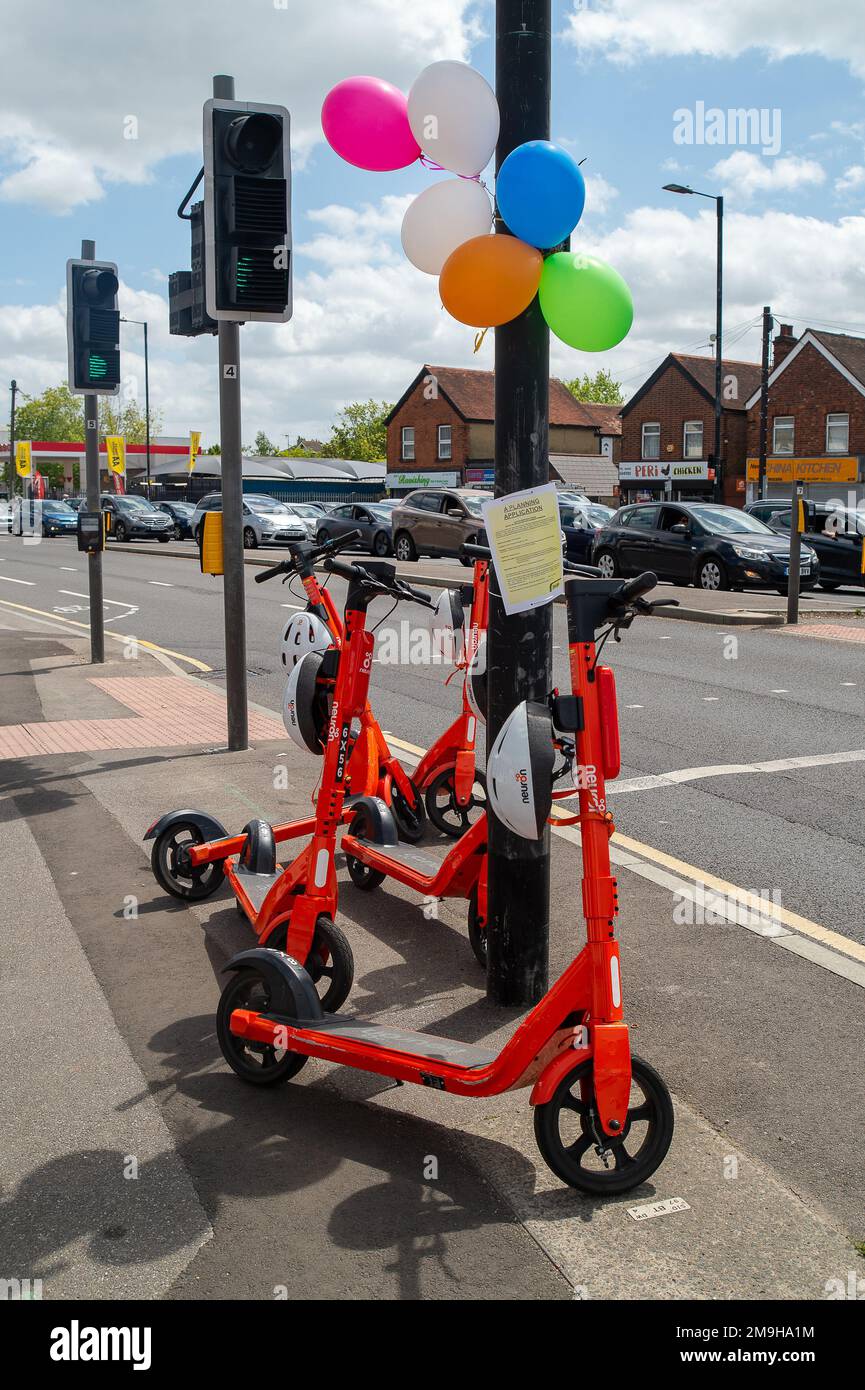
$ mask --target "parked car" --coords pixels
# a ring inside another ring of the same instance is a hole
[[[289,502],[283,504],[288,513],[301,521],[304,525],[309,539],[314,539],[323,515],[329,515],[319,510],[317,506],[304,502]]]
[[[313,508],[318,512],[324,514],[329,514],[337,504],[332,502],[314,501],[309,501],[303,504]]]
[[[489,499],[490,493],[475,490],[426,487],[409,493],[392,511],[393,548],[396,558],[401,561],[415,560],[421,554],[433,556],[459,556],[462,544],[466,542],[487,544],[481,509],[482,502]]]
[[[319,543],[342,536],[353,530],[361,531],[361,538],[357,545],[361,549],[380,557],[388,556],[392,550],[392,510],[377,504],[347,504],[337,507],[325,517],[320,517],[315,537]]]
[[[77,512],[82,509],[86,509],[87,500],[85,495],[75,495],[63,499],[73,510]]]
[[[789,571],[789,538],[782,537],[757,518],[737,508],[709,503],[653,503],[625,506],[597,533],[592,550],[593,561],[605,576],[630,575],[650,570],[680,586],[692,583],[706,590],[740,589],[751,586],[769,586],[786,593]],[[802,589],[812,588],[819,573],[818,559],[811,547],[803,544],[800,557],[800,582]]]
[[[193,504],[185,502],[170,500],[155,503],[156,507],[170,517],[173,523],[173,535],[176,540],[191,538],[192,534],[191,525],[191,519],[195,509]]]
[[[46,498],[33,505],[41,507],[41,533],[43,537],[53,537],[64,534],[77,534],[77,512],[68,505],[65,501]]]
[[[610,521],[614,514],[613,509],[600,504],[589,502],[574,504],[560,500],[560,512],[561,524],[565,539],[565,555],[567,559],[581,563],[589,563],[594,542],[597,532]]]
[[[245,548],[253,548],[265,544],[283,544],[307,539],[307,530],[301,519],[293,517],[286,510],[283,504],[270,495],[249,493],[243,495],[243,543]],[[195,541],[199,544],[201,527],[205,511],[222,511],[222,493],[210,493],[198,502],[190,522]]]
[[[167,543],[173,535],[173,524],[170,518],[147,499],[133,495],[102,493],[100,501],[101,509],[110,515],[108,536],[119,542],[126,542],[136,539],[155,539],[162,543]]]
[[[843,585],[860,587],[865,583],[862,568],[863,539],[865,535],[865,511],[844,507],[834,507],[805,498],[805,539],[809,548],[816,553],[819,564],[819,581],[821,589],[831,593]],[[779,534],[789,535],[792,511],[791,503],[781,498],[751,503],[746,509],[750,515],[756,515]]]

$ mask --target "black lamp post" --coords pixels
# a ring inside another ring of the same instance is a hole
[[[717,242],[716,289],[716,322],[715,345],[716,352],[714,418],[714,459],[715,471],[714,494],[715,501],[723,501],[723,485],[721,451],[722,383],[722,287],[723,265],[723,218],[724,196],[705,193],[680,184],[669,184],[664,186],[664,190],[677,194],[699,196],[713,200],[716,206]]]
[[[145,394],[146,438],[146,482],[148,493],[151,485],[150,419],[149,398],[149,367],[148,344],[148,325],[146,321],[139,321],[121,318],[121,322],[136,324],[143,327],[144,333]]]

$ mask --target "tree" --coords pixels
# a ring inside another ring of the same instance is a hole
[[[386,457],[386,431],[385,418],[392,408],[391,403],[370,401],[349,403],[339,414],[329,439],[323,449],[323,457],[342,458],[366,462],[383,461]]]
[[[142,444],[146,443],[146,415],[135,400],[121,405],[118,397],[102,396],[99,402],[99,427],[101,436],[114,435],[123,435],[127,443]],[[160,432],[162,421],[160,413],[151,411],[150,426],[151,440]]]
[[[273,457],[278,455],[279,451],[276,445],[271,442],[263,431],[259,431],[256,435],[252,454],[261,457]]]
[[[201,452],[206,455],[221,455],[221,443],[214,443],[206,449]]]
[[[75,442],[84,440],[83,398],[72,394],[64,383],[58,386],[46,388],[42,395],[28,401],[17,410],[15,430],[17,438],[39,441]]]
[[[588,374],[565,383],[566,387],[576,399],[581,401],[615,405],[624,404],[624,399],[620,385],[606,369],[600,369],[593,377]]]

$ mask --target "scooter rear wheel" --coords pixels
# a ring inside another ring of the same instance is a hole
[[[409,805],[408,801],[394,781],[391,785],[391,795],[390,806],[400,837],[409,843],[418,843],[423,837],[426,820],[423,798],[413,781],[409,778],[414,798],[414,806]]]
[[[175,823],[163,831],[154,842],[151,857],[151,867],[157,881],[165,891],[176,898],[186,901],[199,901],[205,899],[218,889],[224,878],[222,861],[216,861],[194,869],[185,861],[185,854],[191,846],[204,843],[204,835],[193,823]]]
[[[474,956],[481,967],[486,971],[487,965],[487,951],[488,945],[487,926],[486,922],[481,920],[478,910],[478,893],[476,887],[470,895],[468,902],[468,937]]]
[[[632,1055],[632,1085],[626,1124],[621,1136],[605,1136],[598,1121],[592,1081],[592,1061],[579,1063],[563,1078],[550,1100],[535,1107],[534,1122],[536,1141],[546,1164],[565,1184],[594,1195],[617,1195],[638,1186],[652,1175],[667,1155],[675,1126],[672,1102],[664,1081],[648,1063]],[[585,1083],[590,1094],[585,1100],[581,1093]],[[607,1167],[598,1149],[605,1149]]]
[[[230,1019],[234,1009],[247,1009],[257,1012],[267,1012],[270,1005],[270,994],[266,980],[257,970],[250,968],[236,973],[224,988],[219,1002],[216,1019],[217,1038],[224,1058],[239,1077],[250,1084],[261,1086],[273,1086],[288,1080],[299,1072],[308,1059],[306,1055],[276,1048],[268,1044],[256,1042],[234,1035],[230,1029]]]
[[[439,831],[456,839],[466,832],[486,807],[486,787],[484,773],[476,771],[472,790],[468,804],[462,808],[457,802],[454,781],[454,768],[449,768],[437,775],[430,784],[425,794],[426,810],[430,821]]]

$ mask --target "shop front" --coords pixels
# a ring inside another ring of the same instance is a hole
[[[655,460],[623,461],[619,465],[619,481],[621,504],[662,499],[680,501],[712,501],[714,488],[714,470],[704,460]]]
[[[771,498],[789,497],[794,480],[803,483],[805,496],[816,502],[840,505],[855,509],[861,507],[865,501],[865,458],[861,456],[784,456],[766,457],[766,497]],[[748,457],[746,465],[747,496],[750,502],[759,498],[759,459]]]

